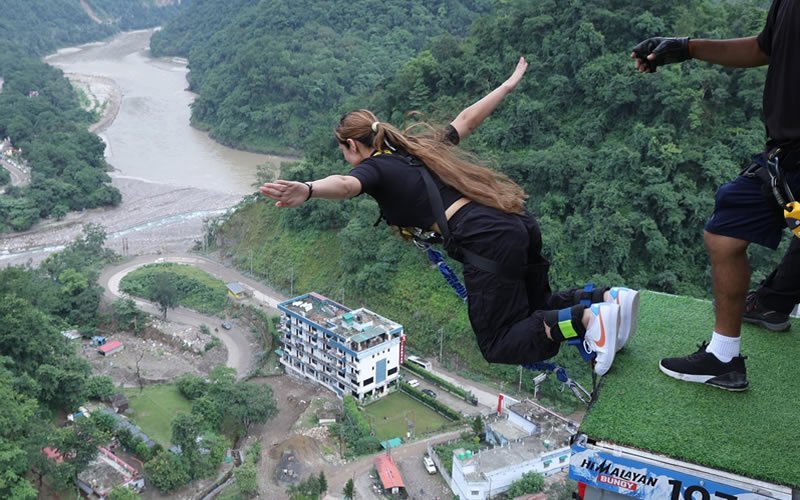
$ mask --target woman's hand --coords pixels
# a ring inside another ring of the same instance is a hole
[[[481,99],[463,110],[450,124],[458,133],[460,140],[463,140],[471,134],[497,107],[507,94],[511,93],[521,80],[528,67],[528,64],[524,57],[520,57],[515,69],[511,76],[503,83]]]
[[[511,76],[503,83],[503,86],[507,88],[510,91],[514,89],[521,80],[528,67],[528,64],[524,57],[525,56],[521,56],[515,69]]]
[[[300,205],[307,200],[309,193],[309,186],[304,183],[300,182],[281,180],[264,184],[258,189],[263,195],[276,201],[276,206],[283,208],[292,208]]]

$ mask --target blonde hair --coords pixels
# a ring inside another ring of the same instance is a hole
[[[477,163],[477,158],[447,142],[442,131],[436,132],[429,124],[417,123],[402,131],[387,123],[379,122],[373,113],[365,109],[360,109],[346,114],[341,118],[334,131],[337,141],[343,144],[350,138],[378,151],[384,150],[388,147],[402,150],[419,159],[446,184],[456,189],[466,197],[481,204],[492,207],[507,213],[523,213],[526,196],[522,188],[505,175]],[[412,134],[412,130],[422,129],[427,133],[419,134]]]

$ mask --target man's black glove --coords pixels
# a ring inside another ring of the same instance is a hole
[[[691,58],[689,51],[689,37],[676,38],[660,37],[653,37],[641,42],[633,48],[634,55],[647,66],[650,71],[656,71],[657,67],[663,65],[683,62]],[[655,54],[655,59],[651,60],[646,58],[651,53]]]

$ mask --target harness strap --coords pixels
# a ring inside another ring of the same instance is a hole
[[[790,188],[783,175],[783,171],[780,166],[780,158],[781,148],[778,147],[771,150],[766,157],[766,167],[758,163],[753,163],[743,171],[743,175],[751,177],[756,176],[769,186],[776,201],[783,209],[785,222],[790,230],[795,236],[800,237],[800,204],[796,201]]]
[[[414,159],[409,159],[410,164],[421,167],[422,177],[425,183],[428,196],[434,216],[444,242],[445,249],[452,245],[451,237],[441,195],[438,190],[427,167]],[[463,255],[464,261],[486,272],[492,273],[515,281],[528,272],[529,266],[509,266],[487,258],[463,248],[464,247],[458,247],[459,252]]]

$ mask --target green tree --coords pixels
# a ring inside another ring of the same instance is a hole
[[[164,493],[172,491],[188,483],[191,479],[186,461],[180,456],[166,450],[162,450],[156,454],[157,455],[145,464],[145,469],[148,478],[151,484]]]
[[[200,459],[200,447],[198,442],[201,437],[202,429],[202,423],[199,417],[196,415],[184,413],[180,413],[173,419],[171,424],[172,430],[172,436],[171,440],[173,444],[180,447],[180,454],[182,458],[188,466],[189,472],[192,477],[196,477],[194,474],[194,470]]]
[[[122,486],[115,486],[109,494],[107,498],[110,500],[138,500],[141,496],[129,488]]]
[[[97,376],[93,376],[88,379],[86,383],[86,394],[88,398],[98,400],[104,400],[109,398],[116,393],[116,388],[111,377],[103,375],[99,375]]]
[[[178,390],[185,397],[190,400],[195,400],[205,395],[208,391],[208,383],[203,378],[196,375],[190,374],[187,373],[179,377],[176,382]]]
[[[483,419],[480,415],[476,415],[470,422],[472,430],[475,436],[481,437],[482,439],[485,427]]]
[[[251,497],[257,495],[258,491],[257,476],[257,472],[255,464],[247,462],[233,471],[236,482],[237,489],[243,497]]]
[[[237,425],[237,432],[242,436],[252,424],[263,423],[272,418],[277,412],[277,406],[270,387],[265,384],[256,384],[236,381],[234,369],[225,367],[217,367],[211,372],[208,395],[217,403],[219,409],[225,417],[231,417]]]
[[[325,493],[328,489],[328,485],[327,480],[325,476],[324,471],[320,471],[318,478],[319,489],[321,494]]]
[[[28,462],[23,441],[19,439],[28,433],[27,428],[35,423],[36,401],[16,392],[12,385],[12,374],[0,364],[0,398],[3,402],[3,424],[0,428],[0,470],[4,471],[0,476],[0,497],[7,498],[18,498],[31,499],[36,498],[36,492],[25,476],[28,468]]]
[[[355,497],[355,488],[353,479],[351,477],[346,483],[343,489],[343,494],[346,500],[353,500]]]
[[[544,479],[542,475],[534,472],[530,472],[523,474],[519,480],[513,482],[509,488],[507,493],[510,497],[514,497],[541,492],[544,487]]]
[[[135,332],[139,332],[145,325],[146,314],[140,310],[134,301],[130,298],[118,298],[112,305],[115,321],[120,328],[129,329]]]
[[[153,287],[148,298],[158,304],[159,308],[163,315],[166,320],[168,309],[174,309],[178,304],[178,291],[172,279],[166,274],[160,274],[155,277]]]

